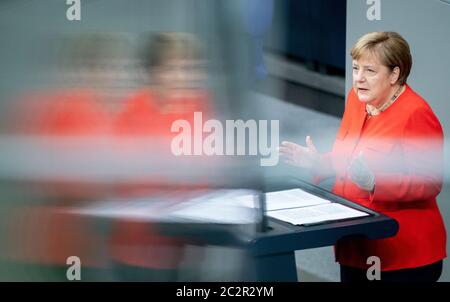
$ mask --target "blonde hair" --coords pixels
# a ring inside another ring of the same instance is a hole
[[[378,56],[382,64],[393,70],[395,67],[399,67],[400,71],[398,81],[402,85],[406,83],[408,77],[412,67],[412,58],[409,46],[406,40],[399,34],[395,32],[372,32],[366,34],[360,38],[352,48],[350,54],[353,59],[357,60],[367,52],[367,51],[372,52]]]
[[[180,32],[158,32],[160,33],[153,34],[144,50],[143,55],[144,64],[147,68],[152,69],[162,65],[170,58],[183,58],[197,60],[202,57],[199,42],[194,36],[188,33]]]

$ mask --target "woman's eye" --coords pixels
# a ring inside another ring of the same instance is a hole
[[[354,66],[353,69],[354,70],[356,70],[354,71],[358,70],[358,68]]]
[[[368,72],[373,73],[376,71],[372,69],[368,69]]]

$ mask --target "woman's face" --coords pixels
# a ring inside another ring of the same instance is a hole
[[[204,75],[199,60],[176,58],[170,58],[154,70],[155,73],[152,75],[155,80],[155,84],[159,85],[162,88],[169,90],[182,90],[199,88],[204,78]]]
[[[388,97],[391,92],[393,87],[397,81],[399,71],[397,67],[393,71],[389,68],[381,63],[377,55],[374,52],[368,51],[357,60],[353,59],[353,88],[358,97],[361,102],[368,103],[377,107],[383,103]]]

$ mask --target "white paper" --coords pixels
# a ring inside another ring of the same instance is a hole
[[[251,190],[205,190],[179,196],[176,192],[172,194],[163,194],[156,196],[123,200],[113,200],[100,202],[90,205],[78,208],[64,209],[64,212],[69,212],[74,214],[101,217],[105,217],[115,219],[129,219],[138,221],[171,222],[177,222],[189,220],[194,223],[247,224],[256,222],[257,214],[254,209],[244,207],[238,199],[245,196],[247,200],[254,197]]]
[[[273,192],[266,193],[266,210],[269,211],[284,209],[303,207],[307,207],[322,204],[330,203],[330,201],[314,195],[307,192],[303,190],[297,188],[297,189],[288,190]]]
[[[172,212],[169,217],[186,219],[200,222],[230,224],[247,224],[256,223],[257,216],[257,212],[253,209],[242,205],[242,200],[251,201],[255,195],[248,195],[249,190],[219,190],[203,198],[196,198],[182,205],[180,209]]]
[[[206,202],[192,205],[181,210],[171,213],[170,217],[185,219],[197,222],[211,223],[232,224],[250,224],[256,222],[256,214],[253,209],[251,209],[244,207],[230,204],[213,202],[212,203]]]
[[[307,192],[303,190],[297,188],[297,189],[286,190],[266,193],[266,211],[272,211],[276,210],[293,208],[313,206],[316,205],[330,203],[330,201],[314,195]],[[255,201],[254,196],[243,196],[238,198],[242,205],[251,208],[255,207]]]
[[[62,211],[79,215],[83,215],[116,219],[127,219],[143,221],[162,221],[171,220],[166,213],[166,208],[171,205],[166,201],[152,201],[148,199],[136,199],[134,200],[114,200],[95,203],[84,207],[64,209]]]
[[[356,210],[338,203],[329,203],[327,204],[322,204],[314,206],[273,211],[266,214],[269,216],[296,225],[312,224],[358,217],[368,216],[370,214]]]

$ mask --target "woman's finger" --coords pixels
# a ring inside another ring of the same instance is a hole
[[[317,150],[315,146],[312,141],[311,137],[309,136],[307,136],[306,139],[306,144],[309,149],[316,153],[317,153]]]
[[[278,150],[280,154],[292,154],[295,152],[292,149],[284,147],[279,147]]]
[[[298,148],[299,147],[303,147],[295,143],[287,141],[284,141],[280,144],[284,147],[294,149],[294,150]]]

